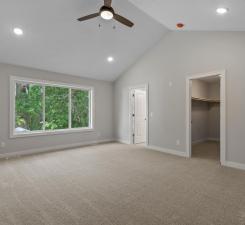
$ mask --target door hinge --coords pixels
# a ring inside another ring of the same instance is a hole
[[[132,117],[135,117],[135,114],[132,114]]]
[[[135,134],[133,132],[132,136],[135,137]]]
[[[135,97],[135,94],[132,94],[132,97]]]

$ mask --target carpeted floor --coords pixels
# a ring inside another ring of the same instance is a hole
[[[245,225],[245,172],[233,169],[221,167],[216,160],[208,160],[195,157],[191,159],[182,158],[144,149],[142,146],[129,146],[121,144],[114,143],[32,156],[0,162],[0,225],[7,225],[147,225]]]
[[[206,141],[204,142],[203,142],[196,144],[192,146],[192,157],[195,158],[220,161],[220,143],[215,141]]]

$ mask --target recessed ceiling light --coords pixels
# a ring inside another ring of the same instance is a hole
[[[110,55],[107,59],[108,62],[113,62],[114,60],[115,59],[111,56]]]
[[[222,15],[227,13],[228,12],[228,8],[226,8],[220,7],[222,8],[217,8],[216,11],[218,14]]]
[[[13,31],[16,35],[20,36],[23,35],[23,30],[19,28],[14,28]]]

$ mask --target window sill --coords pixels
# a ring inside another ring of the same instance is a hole
[[[93,128],[75,128],[73,129],[66,129],[60,130],[44,131],[40,131],[26,132],[14,133],[10,135],[11,140],[12,139],[16,138],[20,138],[40,136],[58,135],[66,134],[79,133],[83,133],[83,134],[95,132],[95,129]]]

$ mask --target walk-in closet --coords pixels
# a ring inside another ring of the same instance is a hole
[[[204,158],[208,159],[219,160],[220,158],[220,76],[215,76],[206,78],[198,79],[192,79],[192,88],[191,121],[191,125],[192,133],[191,131],[192,139],[192,157]]]

